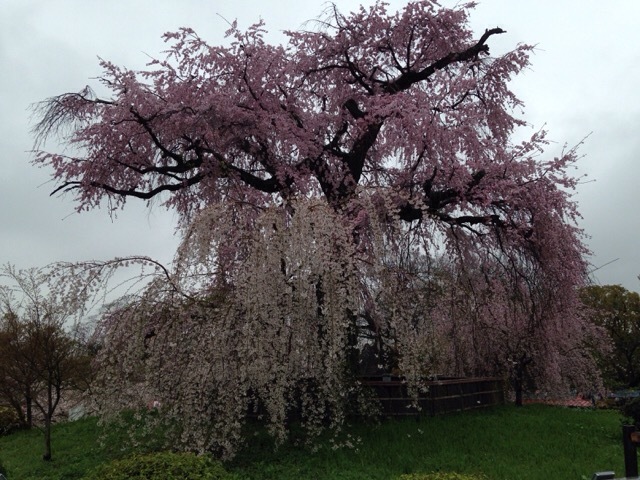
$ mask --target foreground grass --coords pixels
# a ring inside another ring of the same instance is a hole
[[[43,435],[39,430],[21,431],[5,437],[0,437],[0,463],[6,471],[8,480],[21,479],[80,479],[84,473],[97,464],[109,460],[113,453],[107,449],[101,448],[97,440],[98,432],[95,419],[84,419],[76,422],[61,424],[54,427],[52,434],[52,444],[53,462],[44,462],[41,458],[43,451]]]
[[[416,420],[390,421],[377,425],[358,424],[350,427],[341,441],[350,441],[355,447],[333,449],[327,439],[315,454],[302,447],[286,445],[274,452],[272,443],[261,433],[253,434],[248,446],[226,468],[244,479],[344,479],[395,479],[403,473],[450,471],[465,473],[482,473],[492,480],[520,480],[577,479],[590,478],[594,471],[613,469],[620,475],[624,472],[620,430],[621,418],[617,412],[568,409],[533,405],[518,409],[508,406],[487,410]],[[54,479],[78,479],[95,466],[128,453],[123,439],[115,431],[100,444],[100,433],[93,418],[73,423],[58,425],[53,434],[54,461],[48,464],[40,460],[42,438],[38,432],[20,432],[0,439],[0,461],[7,471],[8,480]]]
[[[303,450],[288,448],[276,453],[256,445],[244,451],[235,461],[236,471],[241,471],[252,479],[306,478],[351,479],[392,479],[404,473],[444,471],[454,471],[462,473],[483,473],[492,480],[534,480],[590,478],[594,471],[613,469],[619,473],[623,472],[620,417],[617,412],[607,411],[577,410],[532,405],[523,408],[507,407],[411,421],[391,421],[378,426],[354,427],[350,434],[363,438],[356,450],[322,448],[318,453],[310,455]]]

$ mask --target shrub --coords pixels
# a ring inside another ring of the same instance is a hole
[[[635,397],[625,402],[621,409],[623,414],[633,420],[633,424],[640,428],[640,397]]]
[[[18,416],[16,412],[13,408],[5,406],[0,406],[0,435],[6,435],[20,428],[20,422]]]
[[[108,463],[99,467],[85,477],[85,480],[166,480],[170,479],[199,480],[231,480],[236,478],[226,471],[220,463],[214,461],[210,458],[189,453],[158,452],[144,455],[135,455]]]
[[[481,475],[481,476],[473,474],[463,474],[451,472],[437,472],[433,473],[421,473],[405,474],[400,476],[398,480],[488,480],[485,476]]]
[[[605,410],[609,410],[620,409],[620,406],[617,400],[613,398],[603,398],[601,399],[596,401],[596,408],[598,409]]]

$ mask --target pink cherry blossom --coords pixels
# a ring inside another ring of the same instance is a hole
[[[129,198],[156,199],[180,215],[183,241],[173,266],[131,301],[103,317],[104,394],[111,412],[136,403],[138,397],[159,401],[169,418],[182,420],[178,435],[189,448],[234,452],[247,409],[259,404],[277,439],[286,436],[287,418],[295,409],[312,435],[328,424],[339,430],[349,404],[364,399],[353,380],[361,347],[373,345],[382,367],[402,373],[417,393],[423,379],[435,375],[504,375],[518,390],[525,380],[537,388],[582,387],[598,383],[591,358],[579,347],[593,334],[578,311],[577,290],[586,277],[584,233],[575,225],[580,213],[571,195],[578,181],[570,172],[579,155],[574,147],[550,159],[543,129],[521,143],[512,140],[523,106],[509,87],[509,81],[529,65],[530,46],[522,45],[499,57],[490,56],[489,45],[501,27],[474,34],[467,23],[473,2],[446,9],[434,1],[416,1],[393,13],[383,1],[344,16],[335,7],[310,30],[288,32],[286,45],[269,45],[261,22],[242,32],[232,23],[226,45],[210,46],[190,28],[166,34],[167,54],[138,73],[103,60],[101,82],[111,95],[99,99],[90,88],[52,98],[40,104],[41,120],[36,127],[38,143],[51,134],[63,134],[71,155],[38,150],[34,162],[52,170],[57,192],[73,194],[79,211],[102,207],[121,208]],[[67,266],[79,279],[89,270]],[[110,272],[112,264],[92,267]]]

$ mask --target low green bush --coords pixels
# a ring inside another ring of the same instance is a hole
[[[233,480],[234,476],[226,471],[220,463],[214,461],[210,458],[189,453],[158,452],[144,455],[135,455],[102,465],[83,478],[87,480],[208,480]]]
[[[0,436],[9,434],[16,430],[20,427],[20,424],[18,416],[16,412],[12,407],[4,406],[0,406]]]
[[[623,415],[632,419],[633,423],[636,427],[640,428],[640,397],[636,397],[626,401],[622,407],[622,411]]]
[[[436,472],[434,473],[423,473],[405,474],[400,476],[398,480],[487,480],[486,476],[481,476],[469,474],[463,474],[451,472]]]

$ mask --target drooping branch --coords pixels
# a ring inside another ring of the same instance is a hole
[[[94,105],[113,105],[112,101],[98,98],[89,86],[85,86],[80,92],[74,93],[67,93],[55,96],[39,102],[32,106],[32,110],[36,116],[40,116],[40,120],[35,125],[32,130],[35,138],[34,141],[36,148],[44,143],[46,139],[52,136],[58,135],[66,128],[72,130],[85,120],[86,109]]]

